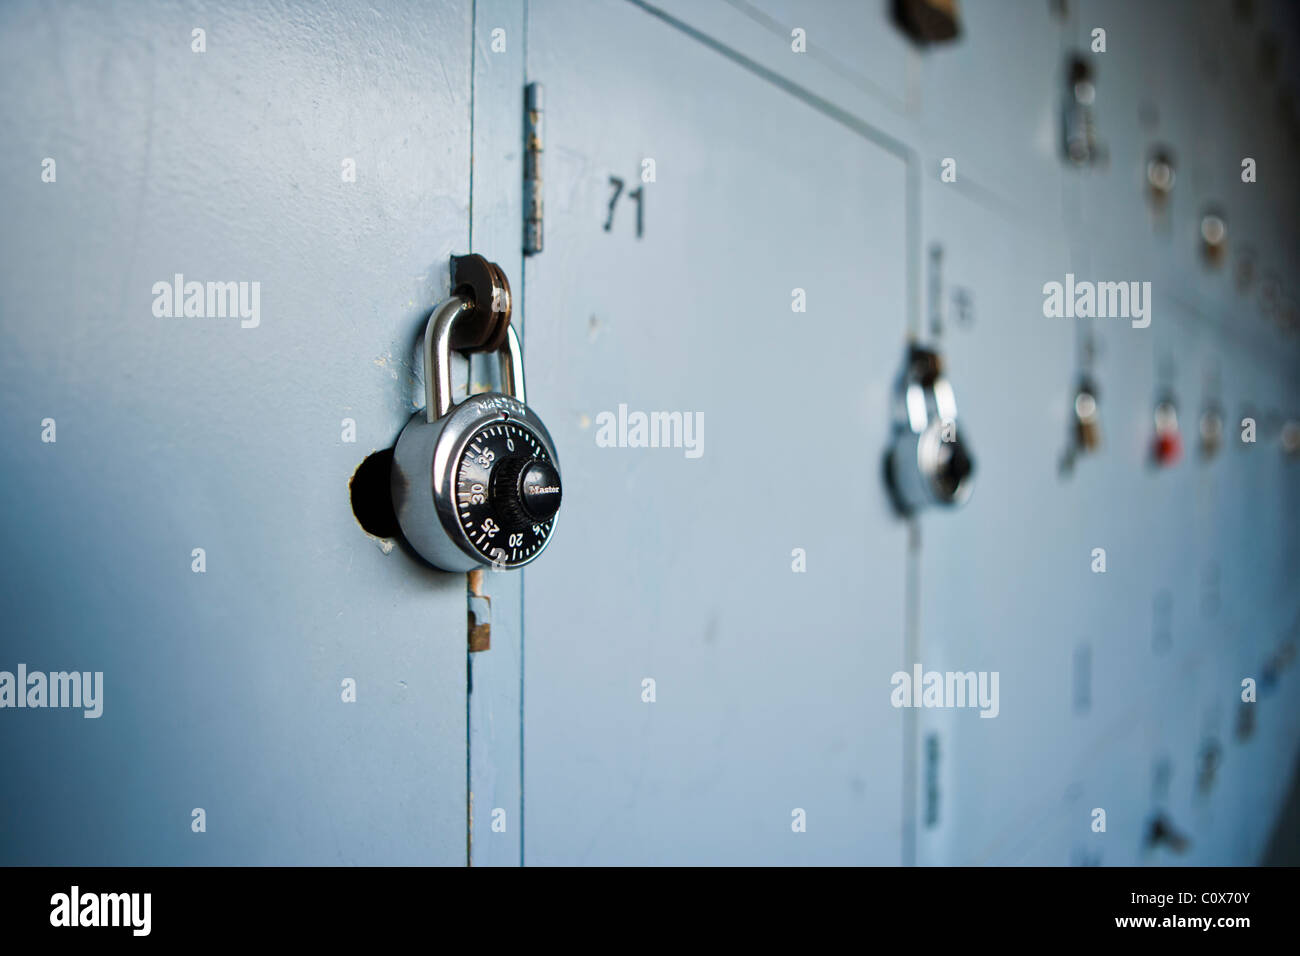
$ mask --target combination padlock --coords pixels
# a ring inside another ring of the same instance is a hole
[[[970,495],[975,462],[957,425],[957,405],[951,385],[943,372],[942,359],[936,351],[914,345],[909,348],[906,364],[895,395],[895,434],[886,462],[886,479],[897,509],[904,514],[912,514],[931,505],[954,506],[964,504]]]
[[[423,337],[426,407],[406,424],[394,449],[391,484],[394,509],[405,538],[433,566],[448,571],[468,571],[478,567],[513,569],[530,563],[546,548],[552,534],[562,495],[557,453],[546,427],[526,404],[522,353],[514,328],[507,328],[505,344],[497,352],[504,392],[478,393],[453,406],[450,358],[453,327],[475,307],[469,297],[455,294],[432,312]]]

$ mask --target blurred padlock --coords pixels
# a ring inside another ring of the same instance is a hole
[[[1096,387],[1088,377],[1082,377],[1073,403],[1075,432],[1075,445],[1078,452],[1090,453],[1098,449],[1101,443],[1101,435]]]
[[[1163,212],[1171,195],[1176,179],[1176,168],[1172,151],[1164,146],[1155,146],[1149,155],[1146,171],[1148,196],[1154,210],[1158,213]]]
[[[1095,108],[1096,88],[1092,64],[1081,54],[1073,54],[1066,64],[1064,100],[1062,111],[1063,150],[1065,158],[1076,167],[1092,165],[1105,166],[1107,162],[1107,149],[1100,141],[1096,128]]]
[[[1280,441],[1283,452],[1289,456],[1295,456],[1300,453],[1300,423],[1295,420],[1288,420],[1282,426],[1280,434]]]
[[[1224,425],[1222,411],[1216,403],[1212,402],[1203,410],[1199,424],[1200,452],[1202,459],[1207,461],[1213,458],[1221,448]]]
[[[960,12],[957,0],[894,0],[893,13],[896,24],[921,45],[951,41],[957,38],[960,32]]]
[[[965,431],[958,426],[956,401],[952,387],[944,373],[942,359],[936,350],[913,344],[909,347],[903,372],[896,387],[894,402],[895,425],[893,442],[886,461],[886,480],[898,510],[904,514],[912,514],[931,506],[953,507],[963,505],[970,497],[975,464],[966,440]]]
[[[1154,412],[1155,434],[1153,449],[1153,459],[1158,466],[1165,467],[1172,466],[1180,460],[1182,452],[1182,442],[1178,424],[1176,405],[1171,397],[1166,397],[1157,404]]]
[[[1200,224],[1201,252],[1205,263],[1212,268],[1219,268],[1226,258],[1227,244],[1227,228],[1226,219],[1221,210],[1216,207],[1209,207],[1203,214]]]

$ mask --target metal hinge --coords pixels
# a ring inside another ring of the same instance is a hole
[[[542,176],[543,130],[543,86],[539,83],[528,83],[525,92],[525,149],[523,202],[524,212],[524,229],[523,250],[526,255],[535,255],[543,250],[543,207]]]

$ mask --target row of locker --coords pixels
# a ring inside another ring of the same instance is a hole
[[[1112,725],[1156,721],[1215,703],[1175,666],[1212,627],[1196,619],[1206,568],[1217,563],[1232,656],[1201,668],[1231,715],[1242,669],[1263,666],[1286,623],[1287,460],[1273,441],[1158,473],[1148,467],[1155,406],[1166,386],[1195,417],[1215,364],[1224,408],[1295,409],[1281,331],[1246,308],[1227,326],[1232,272],[1203,270],[1196,229],[1208,186],[1189,174],[1168,204],[1169,240],[1153,234],[1143,177],[1153,136],[1139,125],[1140,89],[1160,104],[1160,139],[1193,143],[1198,85],[1154,87],[1141,77],[1173,77],[1187,36],[1126,28],[1126,7],[1099,8],[1112,44],[1099,66],[1097,113],[1112,155],[1108,169],[1065,169],[1059,153],[1061,69],[1070,48],[1048,6],[971,5],[960,44],[915,58],[878,10],[724,9],[667,4],[647,26],[636,9],[532,12],[528,74],[548,84],[548,252],[527,262],[531,361],[542,370],[532,393],[555,414],[571,490],[561,535],[524,580],[529,860],[961,862],[1030,859],[1059,863],[1094,860],[1089,811],[1108,806],[1113,824],[1102,862],[1137,861],[1154,809],[1151,793],[1113,784],[1141,779],[1164,752],[1182,776],[1196,750],[1149,734],[1136,744]],[[886,408],[908,331],[929,335],[925,249],[942,245],[944,289],[964,292],[965,322],[950,308],[940,342],[978,466],[967,507],[899,522],[878,477],[892,435]],[[1156,292],[1152,327],[1094,321],[1105,448],[1064,477],[1059,469],[1079,372],[1079,323],[1043,317],[1043,284],[1066,276],[1151,280]],[[709,451],[698,463],[598,448],[584,423],[618,406],[702,409],[711,425]],[[965,712],[899,712],[888,703],[888,675],[917,663],[941,670],[1001,670],[1002,713],[993,721]],[[655,156],[644,239],[598,236],[604,173]],[[1226,766],[1257,753],[1269,782],[1248,791],[1273,807],[1289,767],[1286,713],[1273,715],[1251,751],[1234,751],[1221,727]],[[1265,203],[1229,207],[1233,238],[1251,236],[1286,262]],[[565,575],[590,540],[630,542],[618,563]],[[1076,717],[1068,707],[1076,653],[1092,661],[1091,713]],[[1251,820],[1257,847],[1267,818],[1226,787],[1214,794],[1227,820]],[[926,756],[936,736],[943,811],[927,826]],[[584,74],[612,78],[608,95],[571,76],[581,37]],[[809,58],[789,54],[789,27],[808,28]],[[1157,599],[1170,633],[1168,648],[1151,649]],[[1211,843],[1214,859],[1249,860],[1249,846]],[[571,782],[598,769],[607,768],[583,793],[575,820]],[[1221,142],[1224,180],[1239,173],[1234,142]],[[639,50],[601,43],[641,25]],[[790,808],[806,809],[809,829],[791,841]],[[717,360],[745,344],[744,376]],[[659,701],[649,706],[631,691],[655,677]],[[806,289],[808,313],[790,315],[790,289]],[[1224,525],[1214,541],[1195,522],[1207,514]],[[1090,572],[1094,547],[1110,556],[1106,575]],[[791,548],[807,553],[807,574],[791,574]],[[957,182],[939,180],[945,156],[957,158]],[[752,472],[753,453],[785,465]],[[895,64],[890,80],[855,79]],[[817,346],[791,350],[815,328]],[[628,514],[628,499],[657,504]],[[1081,806],[1056,810],[1068,792]],[[671,55],[675,77],[655,67]]]
[[[1192,453],[1180,468],[1154,468],[1152,408],[1165,392],[1204,397],[1209,380],[1224,408],[1287,407],[1296,400],[1292,378],[1238,339],[1233,326],[1173,306],[1144,331],[1121,324],[1096,323],[1106,449],[1080,459],[1070,475],[1058,473],[1052,453],[1071,411],[1068,381],[1077,361],[1076,328],[1041,323],[1027,349],[1036,361],[1018,369],[1014,387],[962,399],[982,467],[977,495],[996,482],[995,502],[926,523],[920,560],[922,645],[940,670],[990,655],[1003,663],[1002,685],[1029,689],[1023,715],[991,730],[960,718],[923,714],[918,739],[938,738],[948,813],[918,837],[921,862],[1251,862],[1257,858],[1286,783],[1297,717],[1283,699],[1242,705],[1242,680],[1274,672],[1293,638],[1298,607],[1288,585],[1297,570],[1293,540],[1295,463],[1281,448],[1277,426],[1269,443],[1243,444],[1234,428],[1220,453],[1207,461]],[[946,336],[953,367],[967,373],[1001,364],[1006,337],[965,335],[959,329]],[[989,246],[1035,273],[1035,242],[1009,235]],[[1196,781],[1202,753],[1221,753],[1221,780],[1249,779],[1217,791]],[[1261,706],[1261,744],[1238,736],[1239,707]],[[1187,836],[1181,853],[1149,842],[1157,819]],[[1109,266],[1142,274],[1143,248],[1112,249]],[[1016,276],[1017,265],[982,263],[971,272],[978,302],[980,275]],[[1091,812],[1098,807],[1108,810],[1108,835],[1093,833]],[[944,206],[943,223],[960,228],[960,203]],[[1033,305],[1032,290],[1010,312],[1023,315]],[[1105,548],[1106,572],[1098,573],[1095,548]],[[994,767],[1034,770],[998,778]],[[1163,788],[1152,781],[1163,773],[1173,777]],[[991,289],[993,302],[1015,301]],[[1027,335],[1021,322],[1006,335]],[[1079,683],[1089,688],[1081,705]]]
[[[1155,405],[1168,387],[1188,429],[1215,378],[1227,425],[1246,403],[1281,419],[1299,409],[1291,341],[1234,282],[1240,243],[1256,247],[1258,276],[1291,274],[1293,192],[1278,173],[1291,148],[1276,120],[1277,85],[1250,70],[1254,42],[1287,8],[1265,3],[1247,26],[1225,5],[1086,3],[966,3],[958,42],[920,53],[891,25],[887,3],[477,1],[423,8],[376,2],[377,17],[336,2],[304,21],[244,0],[214,12],[189,2],[154,9],[5,6],[0,59],[20,96],[0,105],[8,209],[2,469],[10,479],[0,562],[7,606],[6,661],[105,671],[105,715],[93,722],[25,711],[0,729],[14,771],[0,786],[8,863],[695,863],[1248,862],[1258,858],[1295,754],[1294,670],[1286,649],[1296,615],[1295,464],[1278,451],[1276,431],[1167,470],[1148,468]],[[468,250],[500,262],[515,287],[532,404],[547,420],[565,468],[565,510],[546,556],[521,575],[491,575],[492,650],[465,658],[466,585],[363,533],[349,507],[347,484],[364,456],[392,445],[420,391],[412,343],[447,287],[446,260]],[[940,348],[978,467],[967,506],[900,519],[880,480],[900,359],[911,339]],[[1153,282],[1152,325],[1092,322],[1103,447],[1060,471],[1080,370],[1081,323],[1044,317],[1042,285],[1066,276]],[[264,321],[249,330],[151,316],[148,289],[174,273],[261,281]],[[1101,23],[1110,47],[1096,58],[1095,119],[1110,165],[1070,169],[1060,157],[1064,65]],[[890,676],[914,666],[1001,672],[999,715],[892,707]],[[593,423],[621,405],[703,414],[704,453],[600,446]],[[545,250],[524,260],[520,118],[527,81],[546,86]],[[1158,143],[1181,157],[1162,232],[1150,220],[1144,164]],[[1202,267],[1199,222],[1209,202],[1221,203],[1230,234],[1224,269]],[[621,204],[608,231],[611,176],[631,183],[647,157],[657,162],[638,211]],[[933,340],[928,250],[942,246],[942,334]],[[1253,733],[1239,737],[1241,678],[1261,683]],[[1206,37],[1222,40],[1216,83],[1192,55]],[[1144,849],[1155,818],[1188,843]],[[60,420],[57,445],[28,440],[45,414]],[[31,175],[44,154],[59,158],[57,185]],[[206,21],[208,52],[192,53],[189,30]],[[1259,182],[1239,182],[1242,154],[1258,160]],[[357,422],[356,444],[336,439],[343,417]],[[207,572],[191,573],[191,548],[206,548]],[[192,808],[207,809],[208,832],[190,831]],[[807,30],[807,53],[790,49],[793,27]],[[1107,833],[1091,831],[1093,808],[1107,810]]]

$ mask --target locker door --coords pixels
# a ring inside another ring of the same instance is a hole
[[[924,52],[916,92],[922,136],[931,150],[931,168],[937,175],[939,160],[947,156],[958,160],[958,182],[975,184],[983,196],[996,199],[1041,222],[1058,207],[1061,173],[1057,153],[1060,141],[1058,108],[1063,87],[1062,26],[1047,3],[1020,3],[1013,0],[961,4],[962,36],[955,42]]]
[[[465,863],[465,578],[435,573],[361,530],[349,504],[349,478],[366,455],[390,446],[412,410],[414,345],[423,317],[446,288],[446,259],[468,244],[471,3],[421,8],[381,0],[363,13],[332,4],[303,17],[244,0],[213,9],[203,4],[76,5],[6,4],[0,14],[0,77],[13,94],[0,103],[0,202],[5,210],[0,468],[8,481],[0,513],[0,599],[6,610],[0,669],[103,672],[102,716],[87,720],[74,710],[10,710],[0,722],[0,816],[7,830],[1,862],[34,864]],[[214,316],[207,282],[247,283],[247,315]],[[178,274],[205,287],[191,310],[158,299]],[[44,157],[55,160],[55,181],[41,181]]]
[[[530,402],[547,416],[564,465],[566,509],[546,559],[525,571],[524,761],[527,863],[898,863],[900,856],[902,718],[890,705],[890,675],[902,666],[905,529],[890,513],[879,477],[888,424],[886,401],[900,359],[905,328],[905,167],[901,158],[632,4],[534,3],[529,11],[528,79],[544,83],[546,102],[546,249],[526,262]],[[623,447],[600,427],[624,413],[664,411],[703,416],[703,444],[696,449]]]
[[[981,673],[998,674],[997,707],[919,710],[918,863],[955,865],[1049,862],[1040,843],[1066,833],[1056,818],[1068,783],[1063,743],[1070,726],[1069,672],[1077,637],[1062,607],[1063,597],[1088,575],[1088,551],[1072,547],[1069,512],[1058,505],[1059,469],[1074,372],[1075,320],[1043,317],[1043,284],[1064,279],[1068,258],[1063,237],[1031,221],[1008,218],[1002,207],[972,200],[945,183],[927,184],[924,207],[927,246],[941,244],[945,319],[938,344],[946,358],[962,427],[976,463],[970,501],[954,511],[932,510],[919,517],[917,660],[927,672]],[[951,303],[963,294],[968,302],[965,321]],[[1055,845],[1050,862],[1064,862],[1067,850]]]

